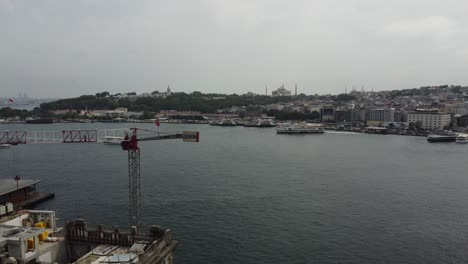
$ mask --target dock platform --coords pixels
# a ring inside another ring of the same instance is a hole
[[[15,208],[20,209],[30,208],[40,203],[54,198],[55,194],[54,193],[40,192],[33,192],[29,194],[29,198],[15,205]]]
[[[15,209],[29,208],[36,205],[41,202],[51,199],[55,197],[54,193],[40,192],[36,191],[36,185],[41,182],[41,180],[29,179],[22,179],[18,177],[7,179],[0,179],[0,201],[3,201],[12,203]]]

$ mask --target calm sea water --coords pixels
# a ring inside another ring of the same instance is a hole
[[[172,125],[162,124],[161,131],[196,129],[201,130],[201,142],[197,144],[172,140],[142,143],[143,221],[145,225],[156,224],[173,229],[181,244],[176,252],[175,263],[468,263],[468,146],[453,144],[428,144],[425,138],[333,133],[300,136],[276,135],[274,129]],[[128,220],[128,195],[127,154],[117,146],[106,146],[98,144],[32,144],[15,147],[11,150],[0,150],[0,178],[11,178],[17,174],[25,178],[43,179],[38,189],[56,193],[56,198],[39,206],[56,210],[59,218],[69,220],[83,216],[91,223],[126,227]],[[122,124],[55,124],[51,125],[3,125],[0,129],[59,130],[67,128],[122,127]],[[154,127],[148,123],[139,127]]]

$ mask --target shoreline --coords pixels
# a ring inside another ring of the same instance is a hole
[[[375,133],[365,131],[365,128],[345,129],[325,125],[321,124],[325,131],[349,132],[353,133],[366,134],[391,135],[406,136],[427,137],[431,132],[418,133],[414,131],[406,131],[408,130],[399,131],[388,129],[383,133]],[[120,123],[125,124],[123,123],[132,124],[136,123],[149,124],[155,122],[151,120],[139,120],[111,121],[113,120],[105,121],[100,121],[94,120],[92,121],[62,121],[50,123],[28,123],[25,121],[6,121],[0,122],[0,128],[2,124],[3,125],[24,125],[40,125],[65,124],[69,123],[76,124],[106,123],[110,123],[115,124]],[[207,125],[211,124],[207,121],[203,121],[199,122],[195,121],[183,122],[177,121],[173,122],[165,120],[161,120],[160,123],[168,124],[185,125]],[[234,127],[246,127],[241,125],[237,125]]]

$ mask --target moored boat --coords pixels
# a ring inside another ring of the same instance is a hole
[[[278,135],[279,134],[322,134],[324,133],[324,129],[320,126],[307,124],[301,123],[303,124],[294,124],[280,125],[276,130]]]
[[[443,134],[439,135],[435,134],[431,134],[427,136],[427,141],[431,143],[444,142],[455,142],[457,137],[455,134]]]
[[[256,126],[258,122],[256,121],[249,121],[251,122],[246,122],[244,123],[244,127],[256,127]]]
[[[49,118],[39,118],[37,119],[30,119],[26,120],[26,123],[31,124],[52,124],[53,122],[53,120]]]
[[[456,137],[456,143],[459,144],[467,144],[468,142],[468,136],[464,136],[460,135]]]
[[[276,127],[276,124],[270,120],[264,120],[260,121],[257,125],[257,127]]]

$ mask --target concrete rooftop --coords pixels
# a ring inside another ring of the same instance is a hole
[[[8,240],[17,240],[21,238],[26,237],[32,236],[40,233],[44,231],[43,230],[36,228],[30,228],[14,226],[6,225],[0,225],[0,245],[2,245]]]

